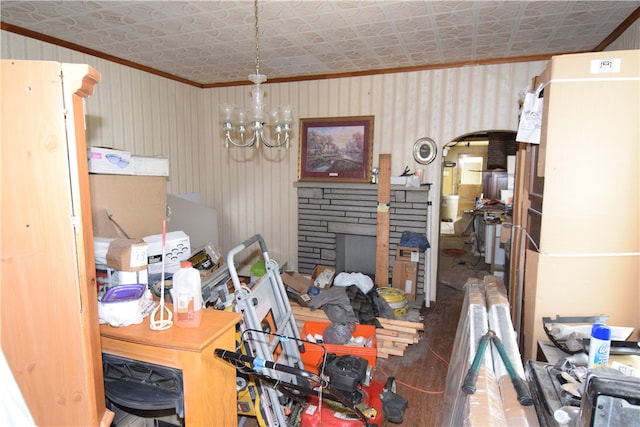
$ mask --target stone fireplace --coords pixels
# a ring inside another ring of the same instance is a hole
[[[354,272],[375,275],[376,236],[377,228],[377,185],[369,184],[321,182],[295,182],[298,192],[298,270],[304,274],[309,274],[317,264],[334,268],[338,271]],[[431,234],[427,228],[431,203],[429,199],[429,186],[409,187],[392,185],[390,203],[389,256],[389,272],[391,276],[393,261],[402,233],[408,231],[423,234],[429,239]],[[429,257],[421,256],[418,268],[418,279],[417,290],[419,298],[424,296]]]

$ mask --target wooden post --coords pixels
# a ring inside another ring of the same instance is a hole
[[[378,196],[377,219],[376,244],[376,267],[375,284],[381,287],[386,287],[389,283],[389,219],[390,215],[389,210],[390,196],[391,154],[379,154]]]

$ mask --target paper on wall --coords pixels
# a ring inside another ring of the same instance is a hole
[[[540,96],[542,92],[542,84],[535,93],[527,92],[525,96],[516,137],[516,141],[536,144],[540,144],[540,137],[543,107],[543,98]]]

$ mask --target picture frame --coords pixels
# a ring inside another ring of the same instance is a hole
[[[349,117],[301,118],[299,129],[300,136],[299,159],[299,181],[307,181],[359,182],[365,183],[370,181],[372,168],[374,116],[353,116]]]

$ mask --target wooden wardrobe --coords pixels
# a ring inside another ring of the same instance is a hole
[[[84,103],[100,79],[100,73],[88,66],[39,61],[1,60],[1,152],[2,170],[1,193],[1,238],[0,339],[3,351],[28,407],[37,425],[84,426],[110,425],[113,414],[105,408],[93,249],[93,239],[84,123]]]

